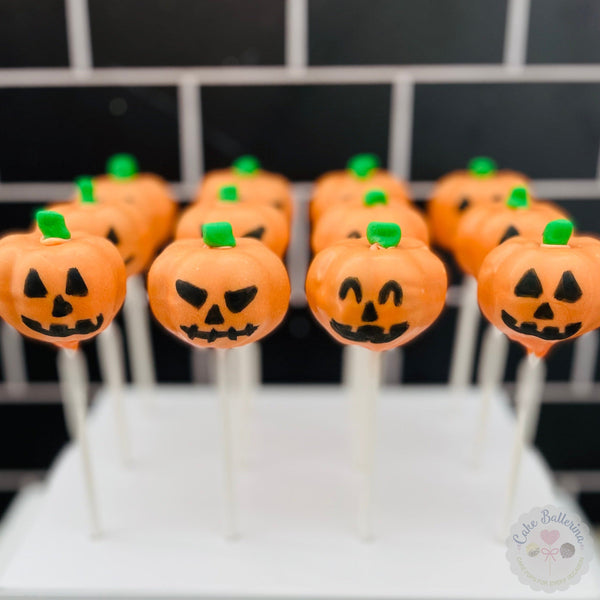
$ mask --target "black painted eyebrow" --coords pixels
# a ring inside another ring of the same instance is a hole
[[[196,308],[200,308],[206,301],[208,295],[206,290],[198,287],[182,279],[178,279],[176,282],[176,290],[179,296],[185,301]]]
[[[250,286],[242,289],[231,291],[226,291],[224,295],[227,308],[234,313],[239,313],[253,301],[258,291],[256,286]]]
[[[355,277],[347,277],[342,283],[339,290],[339,295],[340,299],[344,300],[348,294],[349,290],[353,291],[357,302],[361,302],[362,298],[362,292],[359,280]]]
[[[393,293],[393,300],[395,306],[400,306],[402,302],[403,298],[403,292],[401,286],[397,282],[393,280],[388,280],[382,287],[379,293],[378,300],[379,304],[385,304],[387,301],[391,293]]]

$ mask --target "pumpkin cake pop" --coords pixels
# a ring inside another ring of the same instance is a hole
[[[140,273],[148,264],[154,252],[154,246],[152,232],[147,221],[136,206],[123,203],[102,202],[97,199],[95,185],[91,177],[79,177],[76,182],[79,192],[78,197],[74,200],[50,205],[48,209],[63,214],[68,228],[73,231],[82,231],[105,238],[114,244],[120,253],[126,266],[128,276]]]
[[[143,214],[145,218],[149,218],[154,246],[158,248],[168,240],[172,233],[176,217],[177,205],[169,189],[166,181],[154,173],[139,173],[138,161],[132,154],[120,153],[112,156],[108,159],[106,167],[106,174],[94,178],[95,193],[100,202],[115,202],[122,205],[131,205],[137,208]]]
[[[355,206],[339,205],[328,210],[316,223],[311,238],[311,244],[313,252],[317,253],[326,247],[338,241],[348,238],[360,238],[364,233],[369,223],[373,221],[383,221],[397,223],[405,236],[417,238],[428,244],[429,236],[427,225],[425,221],[418,211],[403,203],[392,204],[388,203],[388,194],[380,189],[373,189],[365,193],[361,205]]]
[[[283,263],[270,249],[254,238],[235,238],[228,222],[204,224],[202,239],[186,239],[173,242],[156,259],[150,269],[148,277],[148,290],[151,309],[158,320],[169,331],[186,342],[196,346],[226,349],[245,345],[260,339],[269,333],[281,322],[287,311],[290,294],[290,283]]]
[[[519,236],[538,240],[542,235],[545,227],[549,221],[568,217],[561,209],[549,202],[531,200],[526,187],[516,187],[511,192],[507,200],[502,203],[484,203],[474,207],[460,220],[455,243],[454,255],[459,265],[465,273],[476,277],[485,256],[495,247],[512,237]]]
[[[443,262],[420,240],[401,236],[401,228],[395,223],[371,222],[366,229],[366,237],[338,242],[318,253],[309,267],[306,282],[307,301],[313,314],[330,335],[343,344],[359,345],[374,351],[388,350],[401,345],[416,337],[431,325],[443,309],[447,287],[447,277]]]
[[[281,258],[285,255],[289,239],[289,225],[282,212],[266,204],[248,203],[241,202],[237,186],[224,186],[218,190],[219,201],[215,204],[209,203],[192,204],[182,215],[177,226],[175,235],[176,239],[197,238],[202,237],[202,227],[204,223],[227,221],[231,224],[234,237],[239,238],[253,238],[262,242]]]
[[[104,238],[80,231],[71,233],[66,226],[63,215],[50,211],[39,211],[36,217],[39,231],[10,235],[0,240],[0,316],[23,335],[69,349],[77,349],[79,342],[92,338],[108,327],[123,303],[126,291],[126,271],[121,257],[114,245]]]
[[[259,161],[255,156],[245,155],[236,159],[230,168],[210,171],[204,178],[198,188],[196,195],[196,201],[200,203],[214,203],[219,197],[218,193],[222,187],[234,185],[238,188],[240,197],[243,202],[262,204],[266,204],[281,211],[290,222],[293,214],[293,200],[289,181],[282,175],[262,169]]]
[[[514,187],[527,186],[528,180],[524,175],[510,170],[498,170],[494,161],[486,157],[476,157],[469,162],[468,169],[451,172],[440,179],[435,186],[427,206],[427,211],[433,243],[446,250],[453,251],[459,220],[473,207],[481,203],[502,202]]]
[[[310,220],[314,225],[327,210],[339,204],[345,205],[349,203],[360,205],[365,193],[374,188],[382,189],[387,192],[390,202],[410,203],[410,195],[405,184],[388,171],[380,168],[379,158],[373,154],[359,154],[351,157],[348,161],[346,170],[329,172],[323,175],[316,181],[310,205]]]
[[[597,327],[600,313],[600,285],[597,275],[600,265],[600,241],[594,238],[572,236],[573,227],[571,221],[560,219],[547,224],[540,239],[534,240],[521,237],[511,238],[491,251],[484,260],[478,274],[478,299],[481,310],[487,319],[511,339],[520,343],[531,353],[543,358],[553,345],[561,341],[577,337]]]

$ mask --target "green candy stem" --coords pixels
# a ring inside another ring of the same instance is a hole
[[[545,228],[543,234],[543,245],[567,245],[572,234],[573,230],[573,224],[568,219],[558,219],[548,223]]]
[[[229,202],[235,202],[239,201],[238,188],[234,185],[227,185],[229,186],[224,186],[219,189],[219,200]]]
[[[245,155],[238,158],[233,162],[232,166],[234,171],[237,175],[244,176],[251,176],[257,174],[261,167],[259,160],[255,156],[251,155]]]
[[[119,153],[111,156],[107,161],[106,170],[108,174],[117,179],[129,179],[135,177],[139,171],[139,167],[137,159],[133,155],[125,153]]]
[[[524,187],[516,187],[511,190],[510,195],[506,202],[507,207],[514,209],[525,209],[529,208],[529,198],[527,189]]]
[[[497,169],[495,161],[490,158],[481,156],[479,157],[475,157],[470,160],[468,164],[468,169],[471,175],[477,177],[488,177],[494,175]]]
[[[357,179],[367,179],[380,165],[379,159],[375,154],[367,153],[353,155],[348,161],[347,168]]]
[[[401,230],[398,224],[386,222],[372,222],[368,224],[366,235],[370,244],[378,244],[384,248],[397,247],[401,239]]]
[[[233,235],[231,224],[227,222],[215,222],[204,224],[202,231],[204,241],[210,248],[229,247],[236,247],[236,241]]]
[[[67,240],[71,238],[71,235],[65,224],[65,220],[63,215],[54,211],[41,210],[37,212],[36,217],[37,224],[43,236],[43,239],[54,238],[64,239]]]
[[[88,176],[80,176],[75,181],[80,193],[80,199],[82,203],[91,204],[96,202],[96,199],[94,195],[94,187],[92,178]]]
[[[380,189],[374,189],[367,192],[364,197],[363,202],[365,206],[370,207],[377,205],[386,205],[388,201],[387,195],[385,191]]]

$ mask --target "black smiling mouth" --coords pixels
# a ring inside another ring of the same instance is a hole
[[[580,330],[582,323],[580,322],[571,323],[565,326],[564,332],[561,332],[558,327],[547,326],[539,331],[535,322],[522,322],[521,325],[517,325],[517,320],[504,310],[502,310],[501,317],[504,323],[511,329],[516,332],[526,335],[534,336],[547,341],[557,341],[566,339],[574,335]]]
[[[38,333],[52,337],[58,337],[62,338],[74,335],[85,335],[93,333],[99,329],[102,325],[104,320],[103,315],[99,314],[96,318],[96,323],[89,319],[78,320],[73,328],[63,324],[51,324],[48,328],[44,328],[39,321],[34,320],[22,315],[21,318],[23,323],[29,328]]]
[[[396,339],[405,333],[409,326],[407,321],[392,325],[387,334],[382,327],[374,325],[364,325],[360,326],[354,331],[351,326],[342,324],[331,318],[330,324],[333,330],[345,339],[358,342],[368,342],[376,344],[390,342]]]
[[[209,344],[220,338],[227,338],[234,341],[243,336],[246,337],[252,335],[258,328],[258,326],[248,323],[244,329],[238,330],[232,327],[224,331],[219,331],[213,328],[208,331],[199,330],[198,326],[194,324],[190,326],[181,325],[180,327],[186,334],[190,340],[199,339],[206,340]]]

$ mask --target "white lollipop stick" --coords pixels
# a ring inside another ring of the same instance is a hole
[[[131,444],[124,404],[123,393],[124,379],[122,336],[118,325],[113,322],[98,336],[97,341],[99,365],[102,379],[107,386],[109,392],[114,414],[119,453],[123,464],[127,465],[131,460]]]
[[[214,375],[215,370],[213,353],[206,348],[192,347],[191,352],[191,371],[192,381],[195,383],[214,383],[215,378]]]
[[[24,391],[27,381],[27,373],[24,346],[23,338],[15,329],[4,322],[0,322],[0,341],[1,347],[2,367],[5,383],[10,393],[18,393]]]
[[[92,537],[99,536],[100,530],[97,502],[88,440],[86,418],[88,390],[88,379],[87,368],[84,357],[79,350],[59,349],[57,362],[61,391],[67,417],[71,414],[74,437],[81,461],[89,520],[89,530]]]
[[[363,462],[361,471],[362,479],[359,493],[358,516],[357,522],[359,538],[363,541],[367,541],[373,538],[373,496],[374,464],[376,425],[376,412],[377,398],[379,393],[381,376],[381,352],[367,351],[368,355],[365,358],[366,368],[362,370],[363,376],[360,381],[360,394],[362,409],[362,434],[361,438],[362,446],[361,458]]]
[[[506,496],[502,521],[501,538],[504,539],[508,533],[513,516],[514,506],[518,483],[522,455],[524,448],[532,442],[537,428],[541,400],[545,381],[546,369],[544,360],[533,354],[529,354],[519,364],[515,397],[517,416],[516,430],[511,453],[510,467],[506,490]]]
[[[488,427],[489,415],[493,397],[501,385],[504,377],[509,346],[508,338],[494,326],[490,324],[486,329],[482,342],[478,375],[478,380],[481,392],[480,412],[474,442],[472,459],[474,466],[481,466]]]
[[[593,330],[576,339],[574,343],[574,355],[572,363],[571,376],[571,389],[575,396],[583,397],[592,393],[594,385],[594,378],[597,361],[600,336],[599,330]]]
[[[234,449],[232,417],[232,400],[231,387],[229,379],[229,350],[217,349],[217,384],[221,411],[223,470],[224,483],[225,531],[225,538],[236,539],[239,535],[237,522],[236,489],[236,477],[234,459],[235,454]]]
[[[452,388],[458,390],[468,387],[471,382],[471,377],[474,361],[475,348],[480,314],[477,299],[477,282],[475,278],[466,275],[461,288],[460,304],[458,309],[457,324],[453,347],[449,382]]]
[[[135,275],[128,278],[127,283],[127,294],[124,305],[124,322],[127,334],[127,344],[133,382],[148,393],[152,390],[156,380],[152,350],[152,343],[150,331],[150,323],[148,307],[148,301],[142,275]]]
[[[349,405],[349,416],[351,432],[353,463],[359,469],[364,462],[362,454],[363,446],[361,439],[362,433],[362,412],[361,396],[362,386],[361,381],[364,377],[364,372],[366,368],[363,353],[369,352],[359,346],[353,345],[344,345],[342,352],[342,384],[348,395]]]
[[[251,417],[253,404],[261,377],[260,370],[261,366],[260,355],[260,348],[256,342],[234,349],[238,359],[239,376],[238,380],[239,390],[238,396],[237,437],[239,441],[238,446],[238,462],[244,462],[248,454],[249,434],[249,424]]]

